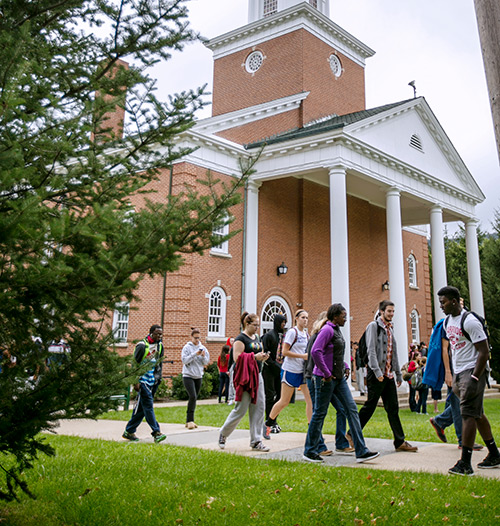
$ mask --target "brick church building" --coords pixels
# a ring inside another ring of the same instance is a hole
[[[485,197],[422,96],[369,109],[365,105],[365,63],[375,52],[329,19],[329,0],[249,0],[249,24],[208,41],[214,57],[213,114],[180,137],[180,143],[198,148],[166,171],[154,185],[159,197],[166,196],[170,187],[175,194],[209,170],[224,181],[239,174],[239,161],[262,151],[240,204],[231,211],[235,219],[230,228],[243,230],[229,241],[201,255],[187,255],[180,271],[141,282],[139,293],[141,301],[120,312],[116,311],[113,320],[120,349],[131,353],[137,340],[144,337],[152,323],[163,323],[168,363],[165,374],[177,374],[181,369],[180,354],[193,326],[200,328],[203,340],[215,361],[226,338],[238,335],[240,314],[244,310],[260,315],[262,332],[271,326],[275,312],[285,312],[290,324],[298,307],[308,310],[311,321],[333,302],[342,302],[348,310],[348,321],[343,331],[346,341],[359,339],[383,298],[396,303],[395,328],[401,363],[407,362],[407,345],[413,341],[428,341],[434,320],[441,317],[435,292],[447,283],[442,224],[456,220],[465,223],[471,308],[483,313],[475,208]],[[429,263],[429,234],[433,258],[432,279]]]

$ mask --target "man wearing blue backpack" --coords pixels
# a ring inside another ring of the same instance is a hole
[[[489,356],[489,348],[487,336],[483,323],[477,315],[465,311],[460,303],[460,292],[454,287],[444,287],[437,291],[441,308],[447,316],[444,322],[446,336],[450,343],[453,371],[453,390],[460,399],[460,408],[462,416],[462,452],[461,459],[450,469],[448,473],[466,476],[474,475],[471,463],[472,453],[476,434],[478,430],[488,449],[488,456],[476,466],[481,469],[488,469],[500,467],[500,453],[493,437],[490,424],[484,412],[483,405],[484,392],[487,379],[487,363]]]

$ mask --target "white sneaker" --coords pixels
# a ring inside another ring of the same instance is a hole
[[[252,449],[257,451],[266,452],[270,451],[270,448],[264,445],[264,444],[262,441],[252,445],[251,446]]]

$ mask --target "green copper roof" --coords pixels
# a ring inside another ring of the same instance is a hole
[[[346,126],[363,120],[388,110],[393,109],[415,99],[410,99],[402,101],[344,115],[331,117],[316,123],[305,126],[301,128],[297,128],[280,133],[273,136],[244,145],[246,149],[255,148],[287,141],[304,137],[312,136],[341,128]]]

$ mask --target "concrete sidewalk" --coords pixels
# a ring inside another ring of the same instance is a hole
[[[238,429],[229,437],[224,450],[220,450],[218,446],[219,428],[200,426],[194,430],[187,430],[183,424],[161,423],[161,431],[167,435],[167,439],[158,446],[165,444],[198,448],[217,451],[264,459],[281,459],[289,461],[302,461],[302,455],[305,439],[304,433],[283,432],[271,435],[272,439],[264,443],[272,449],[267,453],[256,452],[249,448],[249,431]],[[424,442],[410,442],[419,447],[418,453],[395,452],[391,440],[365,438],[369,450],[380,452],[380,456],[372,461],[360,464],[356,463],[355,456],[335,453],[329,457],[325,457],[325,465],[330,467],[345,466],[350,467],[425,472],[447,474],[448,469],[453,466],[460,457],[460,452],[456,445]],[[128,442],[121,438],[126,422],[122,421],[80,419],[78,420],[60,420],[60,426],[55,430],[57,434],[123,442],[126,447],[134,447],[135,443]],[[485,447],[482,451],[473,453],[473,464],[475,475],[500,480],[500,468],[486,470],[476,469],[476,465],[488,454]],[[149,427],[144,421],[137,431],[141,443],[153,443]],[[334,450],[334,436],[326,435],[325,440],[329,448]]]

